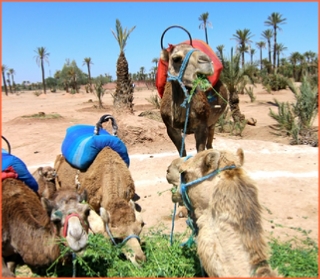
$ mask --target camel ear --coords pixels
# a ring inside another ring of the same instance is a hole
[[[220,152],[216,150],[213,151],[209,153],[205,156],[204,162],[209,171],[214,170],[216,170],[218,168],[218,164],[220,157]]]
[[[39,167],[37,171],[38,171],[38,173],[42,178],[44,176],[43,171],[43,167]]]
[[[160,59],[166,62],[170,61],[169,60],[169,54],[167,50],[165,49],[163,49],[160,54]]]
[[[244,162],[244,153],[242,149],[243,148],[239,148],[237,151],[236,155],[239,157],[240,166],[243,166]]]

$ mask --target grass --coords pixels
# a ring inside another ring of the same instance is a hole
[[[180,245],[190,236],[190,230],[188,229],[183,233],[173,235],[173,244],[170,246],[170,235],[164,233],[164,226],[159,225],[157,228],[150,229],[148,233],[141,237],[142,241],[142,248],[147,258],[146,262],[137,267],[127,260],[122,253],[121,247],[115,247],[101,235],[89,235],[89,239],[87,249],[80,255],[73,259],[73,263],[63,265],[55,263],[47,270],[46,276],[51,277],[71,277],[75,271],[77,277],[109,277],[156,278],[158,277],[183,278],[203,277],[199,259],[196,252],[196,246],[194,243],[189,247]],[[303,237],[298,238],[294,238],[288,241],[283,242],[271,236],[268,243],[271,252],[270,263],[273,269],[277,269],[280,275],[286,277],[318,277],[318,248],[316,243],[308,237],[308,232],[300,228],[291,228],[301,233]],[[62,247],[63,255],[70,252],[67,247]],[[34,278],[38,274],[32,274]]]
[[[40,113],[29,115],[25,115],[21,117],[24,118],[29,118],[46,119],[56,119],[61,118],[63,117],[59,114],[55,113],[50,114],[46,114],[43,112],[38,112]]]

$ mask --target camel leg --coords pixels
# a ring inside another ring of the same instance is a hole
[[[181,130],[180,129],[176,129],[168,125],[167,128],[167,133],[169,137],[176,147],[179,153],[179,155],[181,155],[180,152],[181,152],[182,140]],[[185,146],[184,146],[182,154],[182,157],[186,156],[186,151]]]
[[[5,277],[16,277],[14,273],[15,265],[11,265],[10,268],[8,267],[3,258],[2,259],[2,275],[3,279]]]
[[[212,145],[214,137],[215,125],[213,125],[209,127],[208,130],[208,134],[206,146],[207,149],[212,149],[213,147],[213,145]]]
[[[196,142],[196,146],[197,152],[199,152],[205,150],[206,142],[207,142],[208,134],[207,127],[202,125],[200,125],[196,130],[194,134]]]

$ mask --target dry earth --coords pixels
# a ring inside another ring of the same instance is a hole
[[[235,152],[240,147],[244,150],[245,158],[245,166],[248,172],[257,183],[260,201],[264,208],[264,228],[268,236],[271,234],[284,240],[302,236],[300,230],[310,231],[310,237],[317,241],[318,237],[318,148],[303,145],[293,146],[289,144],[289,139],[275,135],[272,128],[275,122],[268,114],[270,108],[276,111],[274,103],[274,97],[280,101],[294,101],[294,96],[288,89],[269,94],[258,84],[254,91],[257,97],[255,102],[251,103],[248,95],[240,95],[240,108],[247,118],[254,117],[257,121],[257,126],[246,126],[241,137],[228,134],[215,133],[214,147],[218,149],[228,149]],[[61,144],[65,135],[66,128],[75,124],[95,124],[103,114],[112,113],[112,89],[108,89],[106,94],[103,98],[104,109],[96,109],[96,97],[83,91],[74,95],[62,92],[42,94],[38,97],[32,92],[23,92],[2,97],[2,133],[11,143],[12,153],[22,159],[32,173],[38,166],[52,165],[56,155],[60,153]],[[145,223],[144,232],[159,224],[164,224],[169,232],[172,226],[171,216],[174,206],[171,201],[170,186],[166,181],[166,169],[173,159],[179,156],[178,152],[167,136],[164,123],[145,117],[138,116],[142,112],[155,109],[146,99],[157,92],[143,88],[136,88],[134,95],[134,115],[114,115],[118,123],[119,129],[119,137],[126,143],[130,157],[130,170],[135,181],[137,194],[141,197],[138,202],[141,207]],[[35,114],[43,112],[47,115],[57,113],[62,118],[54,119],[23,118],[23,116]],[[184,232],[186,228],[185,218],[176,218],[174,232]],[[195,154],[195,143],[192,135],[186,137],[187,153]],[[3,140],[1,145],[5,147]]]

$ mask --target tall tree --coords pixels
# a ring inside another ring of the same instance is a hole
[[[301,56],[303,56],[298,52],[294,52],[290,55],[289,60],[291,62],[293,69],[293,77],[295,81],[298,81],[297,68],[298,64],[301,60]]]
[[[233,37],[235,38],[231,38],[236,40],[238,45],[237,48],[240,52],[242,60],[242,67],[244,68],[245,63],[245,59],[244,56],[245,52],[248,52],[250,44],[252,41],[250,40],[253,35],[252,35],[250,30],[245,28],[246,29],[240,30],[241,29],[236,30],[236,34],[233,34]]]
[[[13,89],[14,92],[15,90],[15,84],[14,80],[15,70],[11,68],[10,70],[9,68],[9,72],[11,76],[12,85]]]
[[[238,93],[237,86],[242,83],[246,83],[249,82],[254,83],[253,79],[250,73],[246,69],[240,68],[240,63],[241,53],[233,54],[233,48],[231,48],[231,58],[227,59],[218,55],[221,61],[223,66],[223,70],[220,76],[221,81],[226,85],[230,95],[229,98],[229,104],[232,115],[234,122],[241,122],[246,120],[244,115],[241,113],[239,103],[240,103]],[[255,124],[247,121],[248,124]]]
[[[129,75],[129,71],[128,64],[127,60],[125,56],[124,49],[130,34],[135,28],[135,26],[128,30],[123,28],[120,21],[116,18],[116,33],[111,28],[111,31],[119,45],[120,49],[120,53],[117,62],[117,82],[116,91],[114,95],[113,101],[116,108],[127,108],[130,113],[133,113],[133,87],[131,79]]]
[[[268,29],[262,32],[262,37],[266,39],[267,40],[268,48],[268,55],[269,63],[272,64],[271,55],[271,38],[273,37],[273,33],[272,29]]]
[[[255,53],[255,49],[250,49],[250,62],[252,66],[253,64],[253,57]]]
[[[282,15],[278,13],[274,12],[273,12],[264,23],[268,26],[272,26],[273,28],[274,41],[273,56],[273,65],[276,69],[276,58],[277,36],[277,29],[281,30],[280,26],[278,25],[283,24],[284,24],[286,20],[286,18],[282,18]]]
[[[84,58],[83,65],[86,65],[87,66],[88,76],[88,83],[91,84],[91,76],[90,65],[91,65],[93,64],[90,57],[86,57],[88,58]]]
[[[153,58],[152,63],[155,63],[155,67],[159,66],[158,65],[158,63],[159,59],[157,58]]]
[[[259,49],[260,51],[260,70],[262,70],[262,49],[265,48],[265,42],[261,41],[259,42],[257,42],[256,45]]]
[[[5,91],[6,96],[8,96],[8,90],[6,82],[6,77],[5,77],[7,69],[8,69],[7,66],[2,64],[2,76],[3,84]]]
[[[280,54],[284,53],[282,52],[284,51],[288,48],[286,47],[281,43],[276,45],[277,62],[277,68],[279,68],[280,64]]]
[[[205,31],[205,33],[206,43],[209,44],[208,39],[207,31],[207,27],[212,27],[212,26],[211,22],[207,19],[209,18],[209,13],[207,12],[202,14],[201,14],[198,19],[202,22],[201,23],[199,26],[199,29],[204,29]]]
[[[216,48],[219,56],[222,58],[223,58],[223,55],[224,45],[218,45]]]
[[[51,53],[48,53],[45,47],[38,47],[35,51],[37,55],[36,56],[36,61],[39,67],[40,64],[41,66],[42,78],[42,82],[45,95],[46,93],[46,89],[45,76],[44,65],[44,61],[45,61],[49,64],[48,58],[50,54]]]
[[[12,92],[12,88],[10,80],[10,72],[7,72],[7,78],[8,76],[7,80],[9,87],[10,93],[14,93]]]

